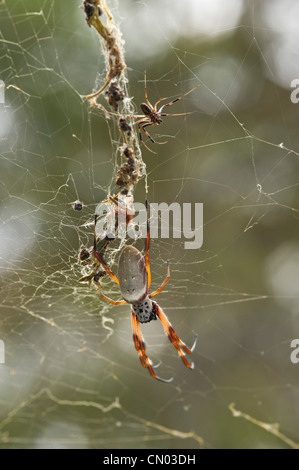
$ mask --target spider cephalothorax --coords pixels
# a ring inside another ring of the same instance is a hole
[[[104,267],[106,271],[114,280],[119,285],[123,300],[115,301],[102,294],[101,285],[95,276],[94,281],[103,299],[107,300],[114,305],[118,305],[126,303],[131,304],[131,313],[133,333],[133,341],[143,367],[148,368],[151,375],[156,379],[165,382],[169,382],[174,379],[162,379],[156,375],[153,364],[146,354],[144,342],[140,326],[141,323],[146,323],[159,318],[167,334],[169,339],[178,352],[186,367],[193,369],[195,364],[188,362],[185,353],[190,354],[195,347],[197,340],[197,334],[193,345],[190,349],[183,343],[174,330],[171,324],[160,306],[155,302],[151,300],[153,296],[161,292],[170,278],[169,262],[165,280],[157,290],[149,294],[149,290],[151,282],[151,275],[149,261],[149,248],[150,236],[148,218],[147,219],[147,235],[145,247],[145,257],[134,246],[125,246],[121,252],[118,264],[118,279],[111,271],[101,255],[97,250],[96,243],[96,226],[97,216],[95,219],[94,255]]]
[[[135,302],[137,303],[132,304],[132,309],[133,311],[140,323],[147,323],[151,321],[152,320],[156,320],[157,318],[156,314],[154,313],[153,306],[153,302],[148,298],[150,297],[146,297],[145,299],[140,302]]]
[[[152,124],[158,124],[158,125],[162,123],[162,120],[158,111],[153,111],[153,108],[148,106],[146,103],[141,103],[140,107],[143,112],[145,116],[149,118]]]

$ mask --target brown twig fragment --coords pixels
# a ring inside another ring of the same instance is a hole
[[[84,0],[83,5],[86,16],[87,25],[94,27],[96,30],[104,40],[108,58],[108,68],[106,76],[106,80],[104,84],[97,92],[87,95],[87,99],[91,99],[101,94],[110,83],[113,78],[118,78],[121,74],[125,67],[120,49],[117,42],[116,36],[113,34],[113,30],[108,29],[100,19],[105,11],[109,24],[113,24],[113,19],[105,2],[103,2],[103,8],[100,7],[101,0]]]

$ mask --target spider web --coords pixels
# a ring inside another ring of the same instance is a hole
[[[142,326],[148,353],[154,363],[161,361],[159,375],[175,379],[168,385],[154,381],[140,363],[132,341],[129,305],[114,307],[101,300],[95,287],[77,280],[91,271],[77,260],[80,249],[93,245],[93,216],[98,203],[115,192],[114,180],[121,160],[118,150],[120,137],[116,121],[98,109],[90,108],[83,96],[100,87],[105,79],[105,64],[97,33],[87,26],[79,0],[0,2],[1,40],[1,78],[5,85],[5,103],[1,105],[1,150],[0,263],[1,287],[0,338],[5,344],[5,364],[0,364],[0,440],[2,448],[28,447],[165,448],[232,447],[298,447],[298,365],[290,363],[290,341],[299,336],[298,311],[298,107],[290,101],[290,82],[299,76],[297,31],[293,23],[298,6],[287,0],[258,2],[237,0],[219,1],[158,2],[106,1],[124,37],[129,93],[135,105],[144,101],[143,72],[147,71],[149,99],[154,102],[167,95],[170,101],[200,84],[199,88],[170,109],[176,113],[196,110],[191,116],[164,119],[162,126],[149,128],[156,141],[169,140],[166,145],[157,146],[145,141],[157,154],[141,149],[147,173],[135,187],[135,201],[144,202],[146,185],[150,202],[202,202],[204,206],[204,244],[200,250],[185,250],[182,239],[152,239],[150,257],[154,290],[166,275],[166,260],[170,259],[171,279],[157,299],[181,338],[190,346],[197,332],[200,338],[192,357],[196,368],[191,372],[184,367],[158,321]],[[109,248],[107,263],[116,271],[120,244],[116,239]],[[116,300],[120,297],[118,287],[104,277],[102,286],[105,293]],[[82,211],[75,211],[71,204],[78,199],[84,203]],[[104,93],[97,101],[107,107]],[[142,250],[142,239],[135,243]]]

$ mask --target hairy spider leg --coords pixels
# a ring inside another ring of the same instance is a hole
[[[145,143],[142,138],[141,127],[140,125],[143,124],[152,125],[152,123],[147,120],[143,120],[145,119],[138,121],[135,123],[133,123],[138,125],[138,129],[140,141],[150,152],[156,154],[156,152],[155,152],[148,147]],[[148,136],[153,143],[154,141],[148,133],[149,132],[144,131]],[[143,125],[142,128],[143,130]]]
[[[162,117],[167,117],[165,116],[169,117],[182,116],[187,115],[194,114],[194,110],[193,112],[189,112],[176,114],[172,114],[160,113],[161,118]]]
[[[167,275],[165,279],[159,288],[155,291],[149,295],[149,298],[151,298],[156,295],[160,293],[162,291],[169,280],[170,278],[170,270],[169,259],[167,262]]]
[[[147,123],[141,126],[146,135],[149,137],[152,142],[152,143],[157,144],[165,144],[168,142],[166,141],[160,142],[156,142],[144,128],[148,126],[154,125],[156,123],[151,122],[149,123]]]
[[[163,97],[165,98],[161,98],[155,103],[154,108],[154,109],[157,113],[157,105],[162,101],[168,99],[168,97]]]
[[[171,382],[174,378],[167,379],[163,379],[157,376],[154,371],[154,367],[159,367],[152,365],[151,361],[146,354],[144,341],[140,326],[140,323],[133,311],[132,312],[132,324],[134,344],[139,356],[141,362],[144,368],[148,368],[150,373],[152,377],[159,381],[167,383]]]
[[[197,87],[201,85],[199,85],[190,90],[188,92],[181,96],[175,99],[169,103],[162,105],[163,106],[159,109],[158,113],[161,113],[162,109],[168,106],[170,106],[172,105],[186,96],[192,92],[197,88],[199,88]],[[156,104],[157,104],[160,102],[158,101]]]
[[[148,202],[146,199],[145,203],[146,209],[146,219],[147,235],[145,243],[145,257],[144,255],[148,279],[148,290],[150,289],[151,281],[151,274],[149,258],[150,235],[149,221],[148,210]]]
[[[184,363],[188,368],[193,369],[194,367],[194,362],[190,363],[188,362],[184,353],[182,350],[183,349],[186,353],[191,354],[195,347],[197,342],[197,335],[195,336],[195,340],[193,345],[190,350],[180,339],[177,334],[174,330],[168,319],[162,310],[157,303],[154,303],[156,310],[155,312],[160,320],[172,344],[176,348]]]
[[[103,106],[97,103],[95,103],[94,102],[93,107],[98,108],[103,110],[109,114],[119,117],[130,117],[139,118],[143,118],[145,117],[144,115],[130,114],[124,114],[116,113],[111,111],[107,111]]]
[[[144,127],[149,126],[153,126],[153,122],[147,120],[141,119],[141,120],[134,123],[138,125],[139,137],[141,142],[144,143],[142,138],[141,131],[141,127],[144,133],[148,136],[153,143],[155,143],[154,139],[150,136],[148,132],[143,129]]]
[[[96,285],[102,298],[105,300],[106,300],[114,305],[119,305],[127,303],[125,300],[115,301],[112,299],[104,295],[101,289],[100,283],[98,281],[94,279],[94,282]]]
[[[102,264],[106,271],[113,280],[118,284],[119,284],[119,280],[109,268],[102,256],[97,250],[96,230],[96,225],[98,216],[95,214],[94,233],[94,246],[93,250],[94,254],[98,261]]]
[[[139,340],[137,333],[136,317],[132,310],[131,312],[132,324],[133,335],[133,339],[136,351],[137,351],[141,362],[143,367],[146,368],[147,368],[147,364],[146,364],[144,359],[142,353]]]
[[[148,147],[143,140],[142,137],[141,128],[147,136],[148,136],[152,143],[157,144],[166,144],[167,142],[168,141],[160,142],[156,142],[147,131],[146,129],[145,131],[145,127],[154,125],[156,123],[150,122],[147,120],[142,119],[142,120],[133,123],[138,125],[138,129],[140,141],[150,152],[156,154],[156,152],[155,152]]]

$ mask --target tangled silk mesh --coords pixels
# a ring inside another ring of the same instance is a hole
[[[167,95],[170,101],[198,85],[202,86],[170,109],[176,112],[196,111],[190,116],[165,119],[162,126],[148,129],[155,139],[169,143],[159,146],[146,142],[158,155],[136,147],[141,177],[134,190],[135,200],[144,203],[146,188],[150,202],[204,202],[204,244],[200,250],[184,250],[184,239],[152,239],[150,255],[154,290],[166,275],[166,261],[170,259],[171,279],[164,290],[156,299],[167,314],[179,336],[190,346],[196,332],[200,338],[192,357],[196,368],[191,372],[184,367],[158,321],[142,326],[148,354],[155,364],[160,361],[159,375],[175,379],[168,385],[154,381],[140,363],[133,345],[129,305],[114,307],[101,299],[95,287],[77,280],[91,271],[78,260],[79,249],[93,246],[93,216],[97,205],[115,191],[115,178],[122,160],[118,150],[121,140],[116,118],[89,106],[84,96],[101,87],[105,80],[105,59],[97,33],[87,26],[79,1],[17,1],[0,3],[1,41],[1,78],[5,86],[5,102],[1,104],[1,136],[0,275],[1,287],[0,338],[5,344],[5,364],[0,364],[0,447],[198,448],[205,447],[298,447],[298,366],[290,362],[290,341],[299,336],[298,311],[298,107],[289,100],[290,90],[275,80],[276,69],[268,54],[268,41],[274,48],[277,40],[267,20],[271,13],[257,2],[238,2],[242,7],[235,23],[211,34],[179,31],[179,2],[158,4],[107,1],[117,28],[123,31],[126,43],[121,42],[128,69],[121,80],[130,97],[123,104],[122,113],[140,112],[136,106],[144,100],[143,72],[147,70],[149,98],[154,102]],[[117,239],[110,244],[105,258],[115,272],[121,244]],[[101,282],[107,296],[120,299],[118,286],[106,277]],[[82,200],[84,209],[75,212],[72,202]],[[108,109],[104,92],[96,101]],[[212,4],[216,22],[219,12],[216,0]],[[187,20],[191,1],[180,18]],[[201,0],[202,15],[209,14]],[[144,242],[138,239],[136,246],[141,250]],[[232,0],[224,8],[232,8]]]

